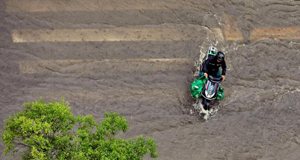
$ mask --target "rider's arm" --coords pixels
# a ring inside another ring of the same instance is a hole
[[[222,75],[226,75],[227,65],[226,67],[226,63],[227,62],[223,61],[222,66]]]
[[[203,71],[204,73],[208,73],[208,68],[209,60],[211,59],[208,59],[204,62],[203,67]]]

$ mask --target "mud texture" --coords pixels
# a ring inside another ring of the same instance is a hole
[[[131,138],[142,134],[155,138],[159,148],[158,153],[161,160],[269,160],[300,160],[300,99],[300,39],[296,37],[283,39],[274,37],[262,39],[251,39],[251,33],[254,28],[283,27],[300,27],[300,1],[294,0],[224,0],[194,0],[178,1],[174,0],[156,1],[164,4],[156,9],[133,9],[135,5],[144,3],[140,0],[128,1],[127,5],[120,5],[114,10],[71,10],[73,5],[68,5],[71,9],[66,11],[26,12],[10,12],[7,8],[7,0],[0,0],[0,126],[2,130],[6,118],[22,109],[25,102],[37,100],[41,97],[46,101],[59,100],[63,97],[70,103],[73,114],[93,115],[100,122],[104,117],[104,112],[115,111],[126,117],[130,125],[130,130],[121,136]],[[13,43],[12,30],[37,29],[97,29],[116,28],[165,28],[172,27],[191,37],[191,40],[148,41],[48,42]],[[212,43],[225,53],[228,70],[226,78],[222,85],[225,89],[225,98],[213,107],[220,109],[215,117],[205,122],[197,113],[189,114],[195,100],[190,97],[189,86],[194,79],[195,65],[201,52],[205,52]],[[239,32],[232,32],[226,37],[228,26],[236,26],[241,35],[240,40],[230,40],[230,36]],[[221,40],[211,36],[213,28],[220,28],[225,39]],[[22,63],[32,63],[38,66],[31,70]],[[119,1],[112,0],[104,2],[115,6]],[[184,59],[180,61],[164,61],[160,59]],[[4,145],[0,142],[0,153],[3,153]],[[72,1],[52,1],[59,3],[71,3]],[[147,61],[147,59],[159,59],[158,61]],[[89,3],[88,0],[82,0],[81,3]],[[8,159],[2,155],[0,159]],[[226,21],[230,16],[232,21]],[[59,62],[54,60],[67,60]]]

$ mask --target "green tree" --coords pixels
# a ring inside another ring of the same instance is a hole
[[[86,116],[74,116],[70,111],[69,103],[62,100],[59,102],[51,102],[47,104],[42,100],[33,102],[25,103],[25,109],[18,113],[9,117],[5,122],[4,131],[2,131],[2,139],[6,147],[4,151],[4,155],[11,153],[12,158],[17,152],[23,151],[21,154],[23,159],[68,159],[83,160],[87,159],[116,160],[138,160],[149,153],[152,158],[159,157],[156,153],[156,146],[153,139],[149,137],[146,139],[141,136],[135,139],[128,140],[116,137],[116,134],[120,131],[126,132],[128,129],[128,123],[124,117],[120,117],[117,113],[105,113],[106,118],[99,124],[95,122],[94,118],[90,115]]]

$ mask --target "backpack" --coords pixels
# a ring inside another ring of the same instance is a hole
[[[210,57],[216,56],[217,54],[217,48],[212,46],[210,46],[209,49],[208,49],[206,54],[204,58],[203,57],[203,62],[209,58]]]

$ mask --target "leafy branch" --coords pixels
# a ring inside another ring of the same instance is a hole
[[[116,113],[105,113],[105,119],[99,124],[95,121],[92,115],[84,116],[74,116],[70,111],[69,104],[62,99],[60,102],[51,102],[47,104],[41,98],[41,100],[24,104],[24,110],[17,113],[9,117],[5,122],[4,130],[2,132],[2,139],[6,147],[4,151],[4,155],[11,154],[13,156],[22,149],[26,149],[22,154],[22,159],[109,159],[139,160],[145,155],[149,154],[154,158],[159,156],[156,153],[157,148],[153,139],[149,137],[145,139],[141,136],[135,139],[128,140],[114,137],[120,132],[126,132],[128,129],[128,123],[125,118],[120,116]],[[77,125],[76,129],[73,128]]]

